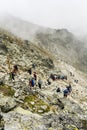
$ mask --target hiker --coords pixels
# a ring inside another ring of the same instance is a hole
[[[51,83],[50,79],[48,77],[47,82],[49,86]]]
[[[70,83],[69,82],[69,86],[66,87],[69,93],[71,93],[72,89],[72,87]]]
[[[58,87],[56,91],[57,92],[61,92],[61,89]]]
[[[37,76],[35,71],[34,74],[34,79],[37,80]]]
[[[78,83],[78,80],[75,79],[74,82],[77,83]]]
[[[57,79],[60,79],[61,76],[59,75],[57,75]]]
[[[14,65],[14,71],[18,71],[18,66],[16,65]]]
[[[61,74],[60,79],[64,80],[65,78],[67,81],[67,76],[63,75],[62,76]]]
[[[35,83],[35,81],[33,77],[31,80],[31,86],[34,87]]]
[[[68,85],[64,91],[64,97],[68,97],[66,96],[69,95],[71,93],[72,89],[72,87],[70,83],[69,82],[69,87]]]
[[[30,78],[32,79],[29,79],[29,85],[30,87],[34,87],[35,83],[35,82],[34,78]]]
[[[31,76],[32,72],[32,69],[30,68],[29,67],[28,72]]]
[[[41,90],[42,83],[42,80],[40,78],[38,81],[38,86]]]
[[[12,71],[10,74],[10,78],[11,80],[15,80],[15,77],[14,79],[15,75]]]
[[[54,82],[56,79],[55,75],[53,74],[51,74],[50,77]]]
[[[32,65],[33,70],[34,69],[36,68],[36,64],[34,62]]]
[[[66,89],[62,92],[64,93],[64,97],[67,97],[69,93],[68,89]]]
[[[15,80],[15,78],[14,78],[16,74],[18,71],[18,66],[16,65],[14,65],[12,72],[11,71],[10,76],[11,80]]]

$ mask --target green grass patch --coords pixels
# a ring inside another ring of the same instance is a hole
[[[13,96],[15,92],[12,87],[6,85],[2,85],[1,87],[0,85],[0,92],[3,93],[4,96]]]
[[[28,95],[30,96],[26,96],[24,100],[24,103],[22,107],[25,108],[26,108],[26,104],[27,104],[27,108],[32,112],[40,114],[42,114],[46,112],[50,111],[50,107],[49,107],[48,103],[47,103],[38,97],[38,95]]]

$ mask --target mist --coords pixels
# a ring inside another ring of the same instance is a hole
[[[72,32],[77,35],[86,35],[87,33],[87,1],[85,0],[84,1],[80,0],[0,0],[0,16],[2,16],[6,14],[10,14],[14,16],[18,17],[26,21],[28,21],[45,27],[56,28],[56,29],[65,28],[69,29]]]

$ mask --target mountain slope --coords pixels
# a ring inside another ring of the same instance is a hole
[[[62,29],[58,30],[54,29],[44,28],[34,24],[21,20],[15,17],[9,16],[6,17],[0,20],[0,26],[3,28],[8,30],[19,37],[20,37],[25,40],[28,40],[34,43],[35,44],[40,46],[40,48],[43,48],[49,51],[50,52],[58,59],[60,58],[72,65],[73,65],[78,69],[86,73],[87,71],[87,58],[86,60],[87,54],[87,47],[84,42],[82,42],[79,40],[71,33],[67,30],[66,29]]]
[[[62,59],[70,64],[75,66],[76,68],[81,70],[82,71],[87,72],[87,67],[86,69],[87,62],[86,58],[87,54],[86,52],[87,48],[85,45],[85,43],[80,41],[71,33],[65,29],[60,29],[62,30],[54,30],[54,32],[52,33],[38,33],[36,36],[36,38],[40,46],[43,46],[41,47],[48,49],[51,53],[52,51],[52,54],[56,55],[57,58],[60,58],[61,56]]]
[[[3,80],[3,84],[0,85],[0,103],[1,113],[3,116],[4,124],[4,128],[7,130],[31,130],[29,129],[36,130],[60,130],[58,129],[65,130],[86,130],[87,128],[87,91],[86,78],[85,78],[83,73],[79,71],[75,68],[69,64],[66,63],[60,59],[57,61],[55,57],[47,51],[42,49],[38,46],[33,43],[22,40],[7,32],[2,30],[0,30],[0,82],[1,84]],[[33,77],[33,74],[31,75],[30,76],[27,70],[31,67],[34,62],[36,65],[36,69],[32,68],[32,73],[36,72],[37,76],[37,80],[36,82],[35,87],[30,89],[29,80],[29,79]],[[51,83],[49,86],[47,80],[50,76],[50,74],[57,74],[67,75],[67,80],[63,80],[59,79],[54,81],[51,78]],[[10,79],[10,75],[9,74],[12,70],[15,64],[19,65],[18,66],[19,71],[20,72],[15,75],[15,79],[14,81]],[[63,91],[67,88],[66,87],[70,82],[72,86],[72,93],[69,94],[67,98],[66,99],[63,95]],[[41,90],[38,86],[38,81],[39,77],[43,81]],[[56,91],[59,86],[61,90],[60,94],[56,92]],[[0,124],[0,128],[1,128],[3,123],[1,120]],[[76,80],[78,80],[78,83],[76,83]]]

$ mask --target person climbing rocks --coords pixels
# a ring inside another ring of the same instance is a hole
[[[62,92],[64,93],[64,97],[67,97],[69,93],[68,89],[66,89]]]
[[[78,83],[78,80],[75,79],[74,82],[77,83]]]
[[[37,75],[35,71],[34,73],[33,76],[34,74],[34,79],[37,80]]]
[[[15,80],[15,77],[14,79],[15,75],[12,71],[10,74],[10,78],[11,80]]]
[[[71,93],[72,89],[72,87],[70,83],[69,82],[69,87],[68,85],[64,91],[64,97],[66,97]]]
[[[35,79],[34,78],[30,78],[32,79],[29,79],[29,85],[30,87],[34,87],[35,83]]]
[[[31,82],[32,87],[34,87],[35,83],[34,77],[33,79],[32,77]]]
[[[67,81],[67,76],[63,75],[62,76],[61,74],[60,79],[64,80],[65,78]]]
[[[12,70],[16,73],[18,70],[18,65],[14,65],[14,70]]]
[[[38,86],[41,90],[42,83],[42,80],[40,78],[38,81]]]
[[[32,65],[33,70],[34,69],[36,68],[36,64],[34,62]]]
[[[57,92],[61,92],[61,89],[58,87],[56,91]]]
[[[32,72],[32,69],[30,68],[29,67],[28,72],[31,76]]]
[[[70,94],[72,90],[72,87],[70,83],[69,82],[69,86],[66,87],[69,92]]]
[[[48,85],[52,84],[51,83],[50,78],[48,78],[47,81]]]
[[[19,66],[15,65],[13,67],[12,73],[11,71],[10,76],[11,80],[15,80],[15,78],[14,78],[16,74],[18,71],[18,67]]]
[[[51,74],[50,77],[54,82],[56,79],[55,75],[53,74]]]

